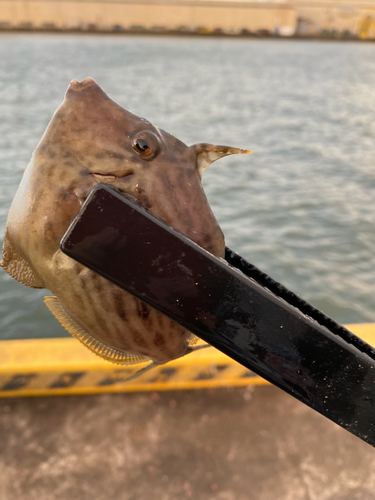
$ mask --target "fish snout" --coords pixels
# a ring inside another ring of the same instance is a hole
[[[77,92],[84,90],[91,86],[95,86],[98,87],[97,83],[95,81],[92,77],[88,77],[83,80],[83,81],[79,82],[79,81],[75,79],[71,81],[69,87],[68,86],[68,91],[72,91]]]

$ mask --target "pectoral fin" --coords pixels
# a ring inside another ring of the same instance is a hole
[[[73,321],[65,311],[56,296],[46,296],[44,300],[45,303],[51,312],[67,331],[94,353],[104,359],[111,362],[123,365],[142,363],[148,361],[153,361],[149,357],[130,354],[108,346],[97,340]]]
[[[27,261],[22,257],[11,242],[6,231],[3,248],[3,258],[0,264],[9,275],[24,285],[34,288],[44,288],[43,284],[38,277],[37,277]]]

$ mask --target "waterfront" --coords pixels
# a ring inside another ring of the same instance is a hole
[[[363,0],[335,0],[331,2],[324,0],[262,1],[254,0],[69,0],[0,0],[0,30],[108,32],[124,33],[129,32],[164,32],[184,34],[216,35],[275,36],[290,37],[294,35],[305,37],[318,37],[338,39],[375,39],[374,3]]]
[[[50,118],[61,101],[69,80],[93,76],[109,95],[131,111],[148,119],[187,143],[209,142],[249,148],[255,153],[251,157],[229,157],[214,164],[204,175],[204,185],[214,212],[223,228],[228,245],[253,263],[338,321],[347,323],[375,321],[375,231],[375,146],[375,62],[372,45],[315,41],[280,41],[275,40],[203,39],[59,35],[3,34],[0,38],[0,53],[3,64],[0,69],[0,173],[0,231],[2,236],[7,212],[25,167]],[[32,290],[19,284],[0,270],[0,338],[52,337],[66,334],[43,304],[44,290]]]

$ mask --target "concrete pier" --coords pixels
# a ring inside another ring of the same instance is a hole
[[[0,400],[0,500],[141,500],[145,499],[170,500],[183,499],[216,500],[373,500],[375,488],[375,450],[371,447],[273,386],[134,394],[107,394],[92,396],[4,399]]]

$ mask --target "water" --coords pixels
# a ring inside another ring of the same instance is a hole
[[[340,42],[173,38],[7,34],[0,36],[0,232],[2,238],[7,212],[29,158],[71,80],[93,76],[111,97],[136,114],[143,116],[187,143],[208,142],[250,148],[254,155],[228,157],[212,165],[204,175],[204,186],[213,209],[226,235],[227,244],[257,266],[341,323],[375,321],[375,57],[373,45]],[[64,336],[65,332],[43,304],[44,290],[32,290],[18,283],[0,269],[0,339]]]

